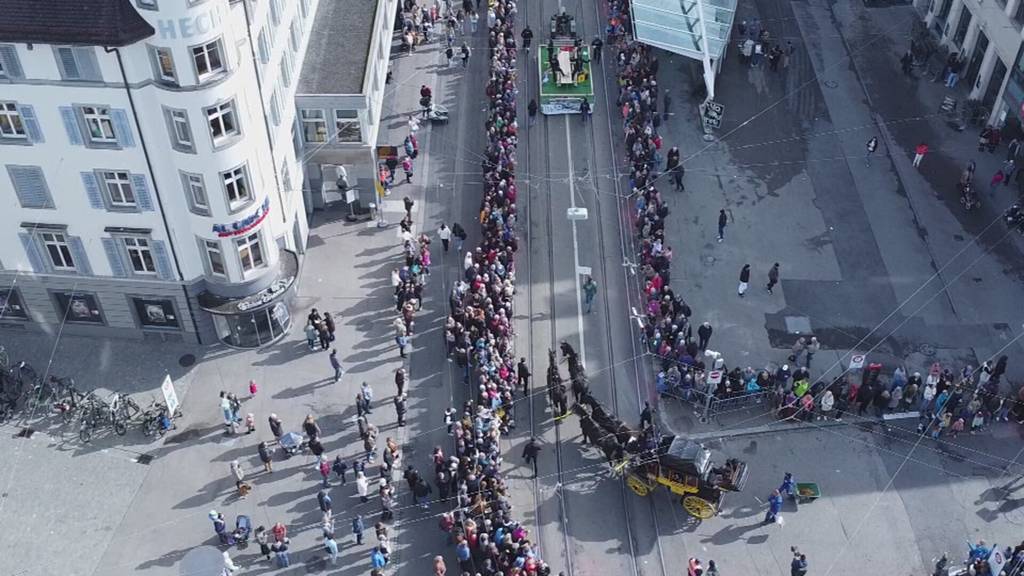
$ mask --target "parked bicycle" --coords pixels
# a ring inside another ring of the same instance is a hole
[[[118,413],[120,400],[120,396],[117,392],[113,394],[109,403],[101,399],[93,393],[89,393],[84,403],[80,418],[79,437],[82,442],[90,442],[96,429],[104,425],[108,425],[112,427],[117,435],[123,436],[127,431],[127,421],[121,419]]]
[[[165,403],[153,400],[147,408],[142,414],[141,423],[141,428],[144,435],[150,437],[156,435],[163,436],[167,431],[176,428],[169,414]],[[174,415],[180,416],[180,411]]]

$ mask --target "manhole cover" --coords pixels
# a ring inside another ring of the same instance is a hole
[[[189,429],[172,436],[165,441],[165,444],[177,444],[201,437],[202,433],[200,430],[193,429]]]
[[[918,346],[918,352],[925,356],[929,357],[933,357],[936,353],[936,349],[933,345],[927,344],[922,344]]]
[[[715,263],[716,259],[714,256],[707,256],[703,258],[704,262],[706,265],[710,265]]]
[[[837,82],[833,80],[827,80],[822,83],[827,87],[830,88],[834,88],[838,87],[838,82]]]
[[[188,353],[190,354],[185,354],[179,358],[179,365],[183,367],[190,367],[194,365],[196,361],[195,355]]]
[[[151,455],[146,454],[142,454],[137,457],[135,461],[140,464],[145,465],[149,465],[153,461],[154,457]]]
[[[31,438],[35,431],[34,429],[26,427],[27,428],[23,428],[17,433],[14,436],[18,438]]]

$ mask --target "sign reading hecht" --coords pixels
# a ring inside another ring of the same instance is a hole
[[[219,10],[215,9],[192,16],[173,19],[161,19],[156,22],[161,39],[186,39],[209,33],[221,24],[222,18]]]

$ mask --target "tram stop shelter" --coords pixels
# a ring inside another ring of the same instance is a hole
[[[631,4],[632,16],[635,37],[645,44],[700,61],[704,64],[704,77],[709,101],[714,99],[714,76],[726,54],[738,0],[633,0]]]

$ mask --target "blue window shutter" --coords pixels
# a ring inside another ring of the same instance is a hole
[[[153,240],[150,242],[153,253],[158,275],[162,280],[174,280],[175,278],[173,270],[165,242],[161,240]]]
[[[57,49],[57,51],[64,74],[65,78],[74,80],[81,79],[81,74],[75,57],[74,48],[68,47],[62,47]]]
[[[80,78],[83,80],[93,80],[98,81],[102,79],[95,50],[93,47],[74,47],[75,54],[75,58],[79,66]]]
[[[148,180],[145,174],[131,174],[132,185],[136,195],[136,198],[139,208],[144,211],[153,211],[154,209],[148,186]]]
[[[89,202],[91,208],[98,209],[105,209],[105,204],[103,200],[101,191],[96,176],[93,172],[81,172],[81,178],[83,182]]]
[[[34,143],[44,143],[45,141],[40,125],[33,106],[29,105],[18,105],[18,110],[22,117],[30,140]]]
[[[68,236],[67,240],[77,272],[82,275],[92,276],[93,272],[89,263],[87,253],[80,237],[74,236]]]
[[[0,46],[0,62],[2,62],[5,72],[9,78],[17,79],[23,77],[23,71],[15,47],[10,45]]]
[[[111,116],[114,126],[116,137],[119,145],[123,147],[135,147],[135,142],[131,124],[128,119],[127,112],[123,109],[111,109]]]
[[[83,143],[81,131],[73,107],[60,107],[59,109],[61,114],[62,120],[70,142],[73,145],[82,145]]]
[[[27,255],[30,264],[34,272],[39,273],[45,272],[46,268],[38,245],[32,235],[28,233],[19,233],[18,235]]]
[[[52,208],[53,206],[42,169],[37,166],[8,166],[7,169],[20,202],[23,208]]]
[[[113,238],[102,238],[103,247],[108,259],[111,269],[113,275],[119,277],[125,277],[128,275],[123,261],[120,254],[117,240]]]

